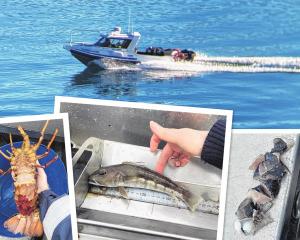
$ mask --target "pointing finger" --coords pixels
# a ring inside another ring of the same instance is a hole
[[[150,151],[153,152],[157,150],[158,148],[158,146],[160,142],[161,141],[157,135],[153,134],[150,141]]]
[[[172,155],[173,151],[169,144],[166,144],[166,145],[163,149],[161,153],[158,161],[156,165],[156,169],[155,169],[157,172],[162,174],[163,173],[169,159]]]
[[[160,139],[171,143],[176,143],[177,141],[178,135],[177,137],[178,131],[178,129],[166,128],[163,127],[157,123],[153,121],[150,121],[150,128],[153,133]]]

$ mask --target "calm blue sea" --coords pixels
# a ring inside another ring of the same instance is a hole
[[[121,1],[95,0],[84,1],[72,0],[59,1],[45,0],[0,0],[0,116],[7,116],[46,113],[53,113],[53,103],[55,95],[161,103],[234,110],[234,128],[300,128],[300,74],[292,72],[300,68],[300,20],[300,1],[290,0],[281,1],[247,0],[142,0]],[[76,36],[78,40],[96,40],[99,31],[110,31],[116,24],[127,30],[128,13],[131,8],[134,29],[142,34],[141,48],[151,45],[166,47],[190,48],[208,57],[215,58],[226,57],[227,61],[238,61],[239,57],[249,57],[248,61],[258,67],[247,70],[233,66],[229,68],[220,66],[214,67],[204,70],[199,65],[199,72],[194,65],[193,70],[168,71],[125,69],[109,69],[100,72],[88,69],[61,47],[69,38],[71,30],[94,30],[95,32],[78,32]],[[255,57],[268,57],[262,65]],[[294,59],[281,58],[289,56]]]

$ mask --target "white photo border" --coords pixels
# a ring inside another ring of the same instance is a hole
[[[227,186],[228,171],[229,163],[230,145],[231,139],[232,121],[233,111],[231,110],[214,109],[208,108],[202,108],[182,106],[171,105],[157,104],[137,102],[132,102],[109,100],[96,99],[82,98],[72,97],[56,96],[55,98],[54,113],[60,113],[60,105],[62,102],[95,105],[99,105],[121,107],[125,107],[143,109],[147,109],[167,111],[172,111],[194,113],[211,114],[218,115],[222,115],[226,116],[226,126],[225,139],[223,160],[222,177],[221,183],[220,202],[218,221],[217,236],[217,240],[221,240],[223,236],[223,232],[225,212],[225,206]]]
[[[12,117],[6,117],[0,118],[0,124],[10,123],[29,122],[48,120],[63,120],[63,127],[65,150],[67,173],[70,204],[71,223],[72,227],[72,236],[74,240],[77,240],[78,238],[77,221],[76,216],[75,195],[74,188],[73,169],[72,165],[71,146],[70,138],[69,121],[67,113],[60,113],[56,114],[31,115]]]

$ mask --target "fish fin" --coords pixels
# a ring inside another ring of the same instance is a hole
[[[128,195],[124,187],[118,187],[118,190],[122,197],[126,199],[129,199]]]
[[[195,194],[187,190],[186,189],[183,195],[183,199],[189,209],[193,212],[196,210],[200,203],[203,199],[202,197]]]
[[[107,193],[107,189],[106,187],[98,186],[90,186],[90,192],[101,195],[105,195],[106,191]]]
[[[179,200],[176,196],[170,195],[173,200],[174,200],[177,205],[177,207],[181,206],[179,205],[180,201]]]
[[[126,164],[137,165],[133,162],[125,161],[120,164]]]
[[[144,162],[133,162],[125,161],[121,163],[123,164],[127,164],[137,166],[146,166],[146,163]]]
[[[264,154],[261,154],[257,156],[253,163],[249,166],[249,170],[253,170],[257,169],[258,165],[265,160],[265,158]]]

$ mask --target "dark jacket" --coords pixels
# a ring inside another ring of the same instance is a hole
[[[225,136],[226,124],[226,120],[218,120],[212,127],[209,132],[204,144],[201,155],[201,159],[217,167],[218,168],[222,169],[223,161],[224,146]]]
[[[48,240],[72,240],[72,232],[70,212],[70,205],[69,196],[67,195],[58,196],[53,192],[49,190],[45,190],[39,194],[39,205],[41,218],[43,223],[44,231],[44,237]]]

